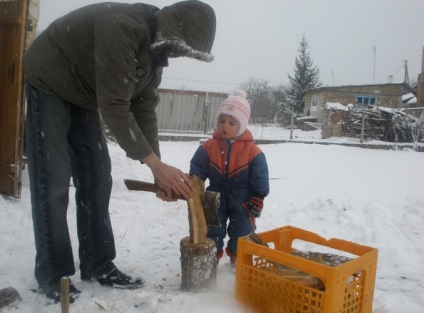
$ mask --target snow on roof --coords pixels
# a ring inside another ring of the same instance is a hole
[[[348,111],[351,104],[349,104],[346,106],[342,105],[344,104],[331,102],[326,102],[325,106],[323,107],[326,109],[331,110]]]
[[[382,111],[390,113],[394,113],[395,111],[399,111],[398,109],[383,107],[378,107],[379,110]]]
[[[410,93],[402,95],[402,102],[408,101],[412,99],[413,98],[415,98],[415,95],[413,93]]]
[[[315,120],[319,119],[315,116],[303,116],[305,117],[300,117],[296,119],[298,120]]]
[[[417,103],[417,99],[418,98],[414,97],[410,99],[405,103],[408,104],[416,104]]]

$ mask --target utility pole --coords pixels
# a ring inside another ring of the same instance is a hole
[[[203,122],[202,120],[203,128],[203,134],[206,134],[208,129],[208,122],[207,124],[208,118],[208,111],[209,103],[208,96],[208,92],[206,92],[205,97],[205,99],[203,109]]]
[[[375,80],[376,64],[376,47],[374,44],[373,48],[374,58],[374,63],[373,78],[373,84],[375,84]]]
[[[422,61],[421,74],[424,74],[424,46],[423,46]]]
[[[404,64],[405,72],[404,83],[408,85],[408,86],[410,85],[409,80],[408,67],[407,62],[409,61],[405,60],[404,59],[405,66]]]
[[[293,108],[290,110],[291,114],[291,121],[290,136],[290,140],[294,139],[293,138],[293,134],[294,118],[294,110]]]

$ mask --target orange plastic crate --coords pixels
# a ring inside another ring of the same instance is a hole
[[[270,248],[248,241],[245,237],[239,238],[238,245],[236,273],[236,295],[238,300],[248,308],[255,312],[284,313],[371,313],[374,291],[378,253],[377,249],[338,239],[326,239],[314,233],[290,226],[284,227],[258,234],[264,242],[271,243],[275,248]],[[290,254],[295,250],[292,245],[296,239],[352,254],[352,259],[340,265],[333,267]],[[273,269],[281,266],[305,273],[310,277],[319,278],[326,288],[320,290],[295,279],[289,279],[280,275]]]

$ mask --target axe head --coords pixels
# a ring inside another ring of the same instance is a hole
[[[205,191],[204,194],[203,208],[207,226],[210,227],[221,227],[221,226],[218,215],[218,209],[220,205],[220,194],[219,192],[209,191]]]

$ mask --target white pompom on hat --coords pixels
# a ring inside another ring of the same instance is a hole
[[[251,110],[250,105],[246,99],[246,92],[243,90],[237,90],[234,96],[230,96],[221,103],[218,109],[216,117],[216,130],[218,127],[218,122],[220,115],[225,114],[233,117],[238,121],[239,127],[236,137],[238,137],[244,133],[247,128],[249,117],[250,119]]]

